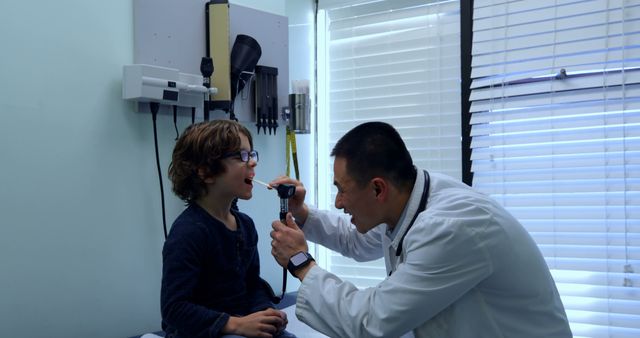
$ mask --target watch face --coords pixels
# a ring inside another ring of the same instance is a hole
[[[293,265],[298,266],[303,263],[307,260],[307,256],[304,253],[300,252],[292,256],[290,260]]]

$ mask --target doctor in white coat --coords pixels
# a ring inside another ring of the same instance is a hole
[[[298,190],[288,204],[296,222],[289,214],[285,225],[279,221],[272,222],[272,253],[277,261],[301,281],[296,302],[296,316],[314,329],[332,337],[398,337],[410,331],[417,337],[517,337],[572,337],[561,299],[545,261],[534,241],[518,221],[494,200],[447,176],[426,172],[415,167],[404,143],[395,129],[386,123],[372,122],[359,125],[343,136],[334,147],[334,183],[338,190],[335,202],[336,208],[343,209],[346,215],[319,210],[304,204],[305,189],[300,182],[284,177],[276,179],[270,184],[296,184]],[[377,286],[361,290],[318,266],[309,253],[305,238],[360,261],[367,261],[385,257],[387,277]]]

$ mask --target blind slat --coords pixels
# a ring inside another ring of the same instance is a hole
[[[578,90],[566,91],[550,93],[542,93],[523,96],[495,98],[488,100],[473,101],[471,109],[473,120],[476,112],[481,112],[494,111],[500,114],[509,114],[523,110],[530,109],[545,110],[557,108],[557,105],[566,104],[577,104],[602,105],[606,107],[620,103],[624,107],[628,98],[634,100],[640,97],[640,85],[625,85],[624,88],[621,86],[598,88],[590,88]]]

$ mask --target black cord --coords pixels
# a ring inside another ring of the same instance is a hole
[[[166,222],[165,207],[163,185],[160,162],[159,157],[158,142],[156,121],[159,108],[159,103],[155,102],[150,102],[149,104],[150,110],[152,114],[153,126],[154,138],[156,161],[160,186],[160,189],[162,213],[163,227],[165,240],[167,237],[167,229]]]
[[[177,125],[177,106],[175,105],[173,105],[173,117],[174,127],[176,132],[176,136],[175,140],[177,141],[179,137],[179,133]]]
[[[197,108],[193,107],[191,109],[191,121],[193,125],[195,123],[195,119],[196,109]]]
[[[288,189],[281,189],[286,187],[283,185],[279,185],[278,191],[278,195],[280,198],[280,210],[279,217],[281,221],[286,224],[286,216],[288,212],[288,198],[294,194],[288,195],[287,193]],[[280,297],[276,299],[275,304],[277,304],[284,299],[286,291],[287,282],[288,276],[288,271],[286,266],[283,266],[282,289],[282,293]]]
[[[286,267],[283,267],[283,280],[282,293],[279,301],[281,301],[284,299],[286,291],[288,275],[288,271]]]

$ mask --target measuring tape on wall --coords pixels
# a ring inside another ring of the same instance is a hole
[[[299,175],[299,171],[297,155],[296,139],[295,132],[287,125],[286,130],[286,176],[290,176],[290,158],[293,157],[295,176],[296,180],[300,180]]]

